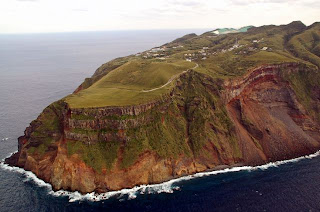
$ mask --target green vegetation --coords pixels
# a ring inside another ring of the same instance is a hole
[[[60,131],[61,129],[59,117],[63,107],[63,101],[58,101],[53,103],[46,108],[44,110],[37,119],[32,122],[31,125],[36,127],[35,128],[30,137],[30,143],[31,147],[28,149],[28,153],[32,154],[36,153],[40,155],[42,155],[46,152],[50,145],[54,144],[60,137]]]
[[[52,138],[48,137],[47,138],[43,137],[42,136],[41,141],[42,142],[39,146],[35,147],[33,146],[28,149],[28,153],[31,154],[37,154],[41,156],[47,151],[48,147],[54,143],[55,142]]]
[[[94,120],[94,117],[83,114],[71,114],[71,119],[80,120]]]
[[[125,143],[124,148],[122,161],[121,165],[123,169],[129,167],[134,164],[137,160],[140,154],[144,152],[145,150],[150,149],[150,148],[147,138],[146,140],[145,132],[143,128],[137,129],[132,128],[126,132],[126,137],[127,135],[131,139]]]
[[[118,151],[121,143],[117,141],[99,142],[89,145],[87,145],[80,141],[73,141],[69,140],[68,142],[67,140],[67,145],[68,155],[78,154],[79,156],[84,162],[95,170],[99,172],[104,168],[108,170],[110,170],[112,167],[117,157]]]
[[[284,78],[287,79],[294,90],[298,98],[298,100],[306,109],[308,113],[319,121],[320,121],[320,109],[319,100],[317,100],[317,94],[319,99],[320,95],[319,97],[320,89],[320,71],[315,69],[308,69],[304,68],[302,69],[301,69],[297,72],[290,73],[286,72],[283,72]]]
[[[176,158],[180,155],[186,155],[191,156],[191,151],[187,143],[186,138],[186,120],[182,115],[177,107],[177,105],[174,101],[168,108],[168,113],[163,114],[159,114],[156,110],[149,112],[144,116],[151,116],[154,120],[150,124],[136,128],[130,128],[126,133],[127,137],[131,138],[124,146],[124,151],[122,165],[124,168],[128,167],[134,163],[138,158],[138,156],[146,150],[151,150],[157,153],[160,157],[165,158]]]
[[[117,58],[104,64],[98,68],[94,74],[91,78],[86,78],[82,84],[81,85],[82,89],[85,89],[89,87],[111,71],[115,69],[128,62],[130,58],[128,57],[120,57],[122,58]]]
[[[186,122],[181,115],[175,103],[172,103],[168,109],[168,113],[162,115],[156,112],[154,112],[153,116],[156,121],[146,127],[145,131],[146,137],[151,147],[160,157],[165,158],[175,158],[181,154],[190,155],[190,150],[187,143],[185,138],[186,132]]]
[[[170,86],[169,85],[163,88],[150,92],[142,92],[143,90],[147,90],[159,87],[167,83],[170,78],[196,65],[186,61],[175,61],[171,63],[137,60],[136,61],[132,61],[112,71],[89,88],[82,91],[76,94],[74,94],[66,98],[66,102],[73,108],[112,106],[118,106],[140,104],[155,99],[160,98],[163,94],[168,92]]]
[[[168,49],[163,53],[168,56],[162,61],[158,59],[144,59],[141,57],[130,56],[116,59],[102,65],[91,78],[86,79],[82,86],[83,90],[76,94],[71,95],[66,98],[66,102],[73,108],[85,108],[111,106],[121,106],[142,104],[160,98],[171,91],[173,82],[159,89],[149,92],[141,92],[144,90],[149,90],[163,86],[172,78],[182,72],[195,66],[196,62],[199,66],[196,71],[203,73],[215,78],[220,78],[224,79],[243,75],[249,69],[264,64],[271,64],[287,62],[294,62],[320,64],[318,55],[320,51],[319,36],[319,28],[317,24],[305,30],[306,26],[300,22],[292,22],[291,24],[281,26],[245,27],[241,29],[241,33],[233,33],[216,36],[211,31],[198,36],[194,34],[190,34],[177,39],[170,43],[164,45]],[[206,55],[206,60],[201,60],[201,56],[194,60],[194,63],[186,62],[183,55],[188,53],[197,54],[203,47],[208,48],[207,53],[216,53],[212,55]],[[242,47],[231,51],[228,50],[236,44]],[[269,51],[262,51],[262,47],[267,47]],[[289,52],[300,52],[293,55]],[[74,117],[81,119],[86,117]]]
[[[41,135],[45,136],[49,133],[47,132],[54,132],[59,131],[60,124],[59,122],[59,118],[56,114],[52,108],[49,107],[48,106],[38,118],[36,122],[40,122],[41,123],[36,123],[39,125],[33,133],[40,136]]]
[[[219,78],[223,79],[230,78],[243,75],[249,69],[256,67],[260,65],[271,64],[275,64],[287,62],[300,62],[300,60],[291,56],[290,56],[283,52],[275,52],[259,51],[249,55],[244,56],[240,55],[236,55],[231,52],[226,53],[218,55],[214,57],[211,57],[200,64],[200,68],[197,71],[208,75],[214,78]]]
[[[71,131],[71,132],[79,134],[84,134],[90,136],[98,135],[99,131],[95,130],[87,129],[74,128],[69,130]]]
[[[233,135],[233,126],[231,121],[228,116],[223,104],[218,95],[210,94],[206,92],[206,88],[203,84],[203,75],[200,75],[195,72],[189,80],[183,82],[181,89],[175,91],[186,97],[186,99],[174,99],[167,108],[165,113],[159,113],[158,109],[151,110],[144,114],[145,117],[152,117],[153,121],[148,124],[137,127],[129,126],[124,131],[126,138],[130,138],[125,142],[117,142],[118,145],[116,151],[121,148],[121,159],[120,164],[123,169],[132,166],[137,160],[141,154],[148,150],[157,153],[160,158],[176,158],[182,155],[189,157],[193,155],[206,155],[205,151],[203,151],[203,147],[209,140],[215,144],[221,152],[227,145],[236,150],[236,157],[240,157],[241,154]],[[109,159],[107,165],[104,161],[105,154],[110,156],[110,152],[115,150],[102,150],[103,154],[96,151],[103,142],[99,142],[99,144],[86,145],[81,142],[70,142],[68,149],[69,154],[79,153],[88,165],[98,170],[104,167],[111,167],[113,160]],[[73,129],[72,132],[83,134],[98,133],[94,131],[85,129]],[[213,113],[209,113],[205,108],[215,108]],[[223,143],[222,139],[227,140],[230,138],[230,143]],[[183,112],[178,108],[185,107],[187,111]],[[215,88],[218,93],[219,83],[217,83]],[[118,130],[113,130],[112,133],[117,134]],[[94,158],[92,152],[93,150],[96,156]],[[165,105],[159,105],[159,109]]]
[[[320,67],[320,26],[319,24],[315,24],[314,26],[291,38],[288,43],[289,49],[294,54],[300,58],[301,58],[312,63],[318,67]]]
[[[196,37],[198,36],[194,33],[190,33],[192,34],[188,34],[171,42],[172,43],[183,43],[188,40],[192,38]]]
[[[131,115],[119,115],[121,116],[115,115],[108,115],[110,116],[105,116],[104,119],[115,120],[124,120],[137,118],[139,116]]]
[[[186,120],[193,120],[188,125],[189,144],[194,155],[204,155],[203,148],[210,140],[218,149],[220,151],[227,146],[232,145],[237,149],[239,149],[235,143],[230,144],[229,142],[234,135],[233,124],[228,116],[223,102],[219,95],[220,86],[219,80],[213,83],[215,92],[207,92],[207,87],[203,84],[212,84],[212,82],[207,82],[202,75],[195,72],[186,82],[186,86],[183,90],[183,94],[186,98],[185,102],[186,106]],[[226,139],[226,143],[222,142]]]
[[[281,54],[281,52],[274,52],[260,51],[256,53],[245,58],[244,58],[246,62],[251,62],[252,66],[255,66],[263,64],[271,64],[289,62],[298,62],[297,59],[293,59],[292,57],[285,56],[285,54]]]

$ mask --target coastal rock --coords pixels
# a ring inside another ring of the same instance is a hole
[[[19,138],[19,152],[6,159],[6,163],[32,171],[40,178],[51,184],[55,190],[63,189],[85,193],[94,191],[99,192],[128,188],[142,184],[158,183],[178,177],[208,170],[238,165],[256,165],[278,160],[288,159],[312,153],[320,149],[320,126],[316,114],[320,98],[314,98],[310,105],[302,104],[290,76],[305,72],[319,75],[319,70],[311,69],[304,65],[296,63],[281,64],[261,66],[251,70],[244,76],[230,80],[222,81],[194,71],[189,71],[180,75],[169,94],[158,100],[146,104],[122,107],[88,108],[83,109],[71,108],[62,100],[52,104],[25,130],[25,135]],[[320,87],[314,86],[311,91],[316,94]],[[307,105],[316,111],[306,110]]]

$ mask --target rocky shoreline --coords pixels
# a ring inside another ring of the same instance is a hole
[[[222,82],[194,71],[183,73],[175,82],[175,86],[171,92],[160,100],[141,105],[124,107],[89,108],[83,109],[71,108],[62,100],[47,107],[43,112],[25,131],[25,135],[19,138],[19,148],[17,153],[5,160],[7,164],[30,170],[43,180],[51,184],[54,190],[62,189],[84,193],[93,192],[100,193],[134,187],[138,185],[159,183],[180,177],[205,171],[241,165],[261,165],[269,162],[290,159],[313,153],[320,149],[320,126],[318,120],[309,113],[299,101],[288,75],[311,71],[306,65],[295,63],[278,64],[261,66],[250,71],[241,78]],[[314,99],[314,104],[320,104],[319,100]],[[108,157],[101,158],[102,153]]]

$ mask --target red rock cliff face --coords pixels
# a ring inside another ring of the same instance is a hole
[[[39,177],[52,184],[54,189],[77,190],[84,193],[94,191],[100,192],[131,187],[136,185],[162,182],[177,177],[202,171],[237,165],[255,165],[278,160],[288,159],[312,153],[320,148],[320,131],[319,124],[313,116],[300,104],[294,91],[289,81],[285,79],[284,73],[293,73],[303,71],[307,68],[298,64],[283,64],[262,66],[249,71],[246,75],[240,78],[222,82],[192,71],[182,74],[176,83],[176,87],[163,99],[143,105],[124,107],[117,107],[82,109],[71,109],[64,103],[45,111],[25,132],[25,136],[19,138],[19,152],[10,158],[6,162],[32,171]],[[97,170],[90,166],[90,162],[84,160],[81,152],[70,154],[67,147],[71,141],[82,142],[88,146],[103,142],[107,143],[115,140],[122,144],[116,153],[116,158],[110,169],[104,168]],[[123,164],[128,148],[126,148],[133,140],[142,138],[149,142],[146,148],[141,145],[141,150],[134,161],[124,168]],[[37,133],[39,128],[46,123],[43,118],[46,114],[59,122],[55,129],[46,128],[47,136]],[[45,151],[41,153],[41,141],[46,137],[51,138],[51,142],[45,146]],[[176,143],[170,144],[166,137],[172,137]],[[315,99],[315,104],[320,104],[320,99]],[[151,142],[154,135],[158,136],[155,141]],[[31,151],[33,147],[37,147],[37,152]],[[173,149],[162,150],[168,146]],[[130,133],[132,129],[136,129],[135,133]]]
[[[284,80],[282,76],[282,71],[291,72],[297,72],[301,67],[297,64],[285,64],[281,65],[264,66],[251,71],[242,79],[230,81],[225,83],[226,88],[225,98],[228,112],[235,125],[238,137],[242,150],[247,153],[243,156],[245,161],[259,161],[281,160],[295,157],[312,152],[319,149],[320,134],[318,123],[309,116],[302,105],[298,101],[295,94],[288,81]]]

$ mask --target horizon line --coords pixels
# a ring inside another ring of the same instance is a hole
[[[42,34],[53,34],[72,33],[81,33],[100,32],[112,32],[131,31],[159,31],[168,30],[166,31],[173,30],[214,30],[219,28],[159,28],[157,29],[119,29],[93,30],[89,30],[63,31],[59,31],[41,32],[0,32],[0,36],[3,35],[23,35]]]

